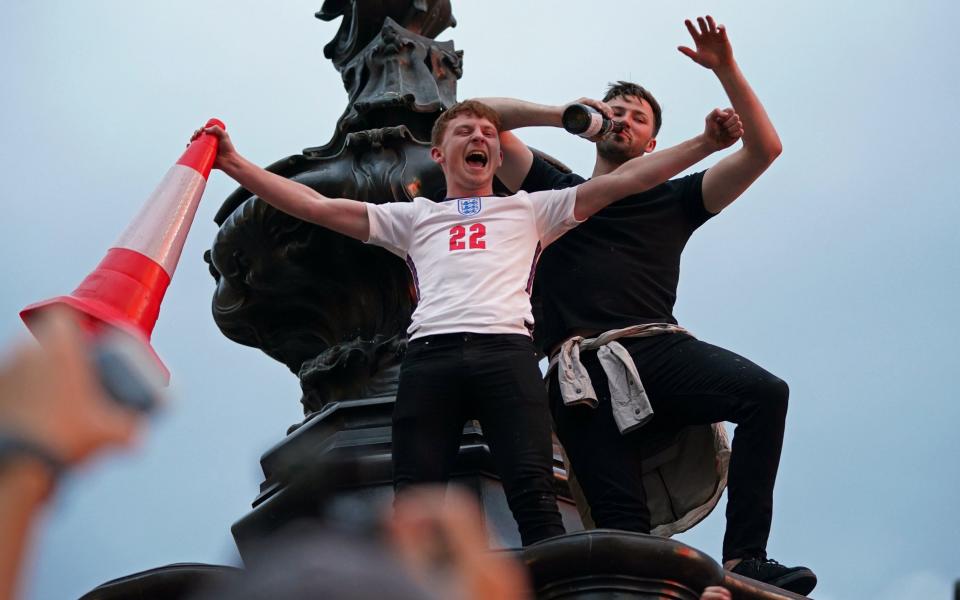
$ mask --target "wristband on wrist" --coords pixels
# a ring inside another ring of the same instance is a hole
[[[15,460],[25,458],[38,462],[44,466],[52,480],[56,481],[66,469],[66,464],[44,447],[42,445],[14,433],[0,430],[0,470]]]

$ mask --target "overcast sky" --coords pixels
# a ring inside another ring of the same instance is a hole
[[[960,5],[954,2],[897,3],[569,1],[453,0],[459,26],[440,35],[465,52],[459,98],[504,94],[556,105],[585,95],[599,96],[612,79],[634,79],[651,89],[664,107],[661,149],[699,132],[705,114],[728,103],[715,77],[675,50],[689,41],[682,18],[710,13],[727,26],[737,58],[781,134],[785,153],[743,197],[696,233],[685,253],[676,315],[697,337],[741,353],[785,379],[791,386],[791,403],[769,554],[786,564],[805,563],[819,573],[818,600],[949,598],[953,579],[960,577],[960,490],[956,346],[960,289],[960,208],[954,182],[960,126],[957,112]],[[25,334],[16,312],[29,303],[68,292],[95,266],[178,156],[191,131],[212,115],[225,120],[240,150],[261,165],[328,141],[347,100],[338,74],[321,53],[338,26],[312,18],[322,0],[166,2],[10,0],[0,21],[0,163],[5,187],[0,224],[0,339],[7,343]],[[261,479],[258,458],[301,418],[298,381],[282,366],[258,351],[229,342],[209,316],[213,282],[201,257],[217,230],[211,218],[235,185],[221,173],[213,174],[156,326],[153,343],[173,374],[172,403],[153,423],[136,452],[99,462],[66,481],[37,539],[25,588],[28,600],[71,599],[112,578],[175,562],[231,563],[237,560],[229,526],[248,511]],[[591,144],[557,131],[528,131],[520,136],[585,174],[593,167]],[[681,540],[718,557],[724,522],[720,510]]]

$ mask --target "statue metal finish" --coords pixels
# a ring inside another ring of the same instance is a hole
[[[217,282],[213,303],[213,316],[224,334],[236,342],[259,348],[300,376],[305,414],[310,415],[334,400],[392,395],[395,390],[398,364],[413,306],[407,267],[401,260],[378,248],[371,247],[285,215],[242,189],[229,196],[214,220],[222,226],[206,259]],[[429,132],[437,115],[456,101],[456,82],[462,74],[461,55],[450,42],[438,42],[431,38],[455,23],[448,1],[327,1],[316,15],[323,20],[344,17],[337,35],[324,49],[340,72],[350,99],[330,142],[274,163],[268,169],[328,195],[380,203],[412,200],[414,196],[443,197],[443,174],[430,158]]]

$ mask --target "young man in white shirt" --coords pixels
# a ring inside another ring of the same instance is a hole
[[[493,177],[502,162],[498,114],[482,103],[467,100],[450,108],[437,119],[432,136],[432,156],[444,172],[448,198],[440,203],[419,197],[410,202],[379,204],[323,196],[311,188],[260,169],[238,154],[225,131],[215,126],[206,130],[221,140],[215,166],[279,210],[362,241],[382,246],[407,261],[419,299],[408,332],[410,341],[402,364],[393,422],[394,485],[398,494],[412,485],[446,480],[456,457],[463,425],[469,419],[478,419],[489,444],[524,545],[565,533],[552,486],[551,420],[530,331],[533,325],[529,296],[535,265],[542,249],[601,208],[639,188],[651,188],[737,140],[743,132],[737,115],[715,111],[708,118],[705,132],[668,150],[624,164],[620,169],[571,189],[498,197],[493,195]]]

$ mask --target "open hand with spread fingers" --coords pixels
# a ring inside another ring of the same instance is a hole
[[[731,66],[734,62],[733,53],[724,25],[717,25],[710,15],[703,17],[698,17],[697,22],[699,29],[689,19],[685,20],[685,24],[695,44],[696,50],[681,45],[678,50],[700,65],[713,70],[723,67]]]

